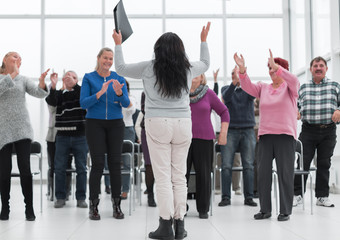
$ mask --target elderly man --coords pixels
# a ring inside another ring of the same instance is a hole
[[[310,70],[312,74],[312,80],[302,85],[299,91],[298,107],[299,109],[298,118],[302,119],[302,130],[299,137],[303,145],[303,153],[304,169],[309,171],[311,162],[315,154],[315,150],[317,150],[317,163],[316,180],[315,195],[317,199],[316,205],[327,207],[335,207],[329,198],[329,171],[331,164],[331,159],[336,143],[336,125],[340,120],[340,83],[332,81],[326,77],[327,67],[327,62],[321,57],[315,57],[310,64]],[[296,206],[302,203],[302,184],[300,176],[295,176],[294,189],[295,194],[293,206]],[[307,176],[306,174],[304,184],[306,184]]]
[[[56,73],[51,74],[51,88],[49,96],[46,98],[46,102],[50,105],[56,107],[56,117],[55,126],[57,130],[56,141],[56,148],[54,165],[55,167],[55,189],[56,201],[54,205],[55,208],[61,208],[65,205],[66,197],[66,187],[65,180],[68,157],[71,152],[74,155],[77,175],[76,191],[77,207],[84,208],[88,207],[85,201],[86,196],[87,174],[86,164],[88,148],[85,133],[85,120],[86,110],[82,109],[79,102],[81,87],[77,84],[78,80],[76,73],[72,71],[67,71],[64,76],[63,79],[64,90],[56,90],[56,86],[58,79],[58,77]]]

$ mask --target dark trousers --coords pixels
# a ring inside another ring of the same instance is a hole
[[[90,119],[86,119],[86,137],[90,152],[92,165],[90,175],[89,182],[90,200],[98,199],[98,196],[100,192],[100,182],[104,167],[105,159],[105,153],[107,153],[107,159],[110,176],[111,190],[112,198],[120,197],[121,191],[121,156],[125,125],[122,119],[110,120]]]
[[[196,176],[196,207],[198,212],[205,213],[209,211],[210,200],[211,196],[211,177],[213,157],[213,140],[193,139],[189,149],[187,161],[187,172],[186,176],[188,184],[190,176],[190,171],[193,163],[193,165],[196,173],[195,178]]]
[[[272,165],[274,157],[276,162],[279,187],[280,205],[280,213],[290,215],[292,211],[292,206],[294,191],[293,187],[294,175],[294,166],[296,142],[293,136],[281,134],[283,135],[266,134],[261,136],[259,140],[258,182],[258,190],[261,210],[260,211],[264,213],[268,213],[272,211],[271,198],[272,172]]]
[[[11,178],[12,164],[12,155],[13,145],[15,146],[17,158],[17,162],[19,170],[20,176],[20,181],[22,189],[22,192],[24,196],[26,205],[31,206],[33,205],[33,199],[32,176],[30,166],[30,159],[31,139],[24,139],[13,143],[6,144],[0,151],[0,189],[1,195],[2,207],[8,206],[10,197]]]
[[[304,170],[309,170],[310,166],[315,154],[315,150],[317,150],[317,169],[316,174],[315,197],[329,197],[329,177],[330,173],[329,170],[331,166],[331,159],[336,143],[336,126],[335,124],[327,128],[321,128],[313,126],[314,125],[303,124],[301,132],[299,138],[303,145],[303,152]],[[300,176],[296,176],[294,182],[294,195],[301,195],[302,191],[302,184]],[[304,189],[306,189],[306,183],[308,175],[305,175],[304,184]]]
[[[53,142],[47,141],[47,145],[48,163],[49,168],[48,171],[48,195],[51,195],[51,201],[53,200],[54,190],[54,181],[53,183],[54,175],[54,161],[56,149],[56,145],[55,142]],[[72,173],[68,172],[67,174],[66,172],[66,186],[67,194],[71,194],[71,187]],[[68,162],[67,167],[68,169],[72,168],[72,155],[69,155],[68,158]]]

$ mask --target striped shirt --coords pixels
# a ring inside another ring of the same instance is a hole
[[[325,77],[318,85],[312,80],[307,83],[303,84],[300,88],[299,92],[298,105],[299,111],[301,115],[301,120],[310,124],[328,124],[332,123],[332,117],[335,110],[340,110],[340,84]]]

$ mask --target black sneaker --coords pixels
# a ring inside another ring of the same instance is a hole
[[[271,217],[271,213],[264,213],[260,212],[254,215],[254,219],[259,220],[266,219]]]
[[[231,203],[230,199],[226,198],[225,199],[221,199],[223,200],[217,205],[221,207],[223,206],[227,206],[231,204]]]
[[[209,216],[207,212],[199,212],[199,218],[202,219],[208,219]]]
[[[290,219],[290,216],[286,214],[279,214],[277,220],[280,221],[286,221]]]
[[[257,203],[252,200],[254,199],[251,198],[246,199],[244,201],[244,205],[253,206],[251,207],[256,207],[257,205]]]

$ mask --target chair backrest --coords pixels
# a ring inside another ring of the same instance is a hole
[[[304,168],[303,163],[304,165],[303,160],[303,146],[302,142],[298,139],[296,140],[295,157],[295,164],[296,164],[298,169],[301,170],[305,169]]]
[[[128,140],[124,140],[123,142],[122,149],[122,154],[127,153],[129,153],[133,155],[134,153],[134,148],[135,150],[134,143],[132,141]]]

